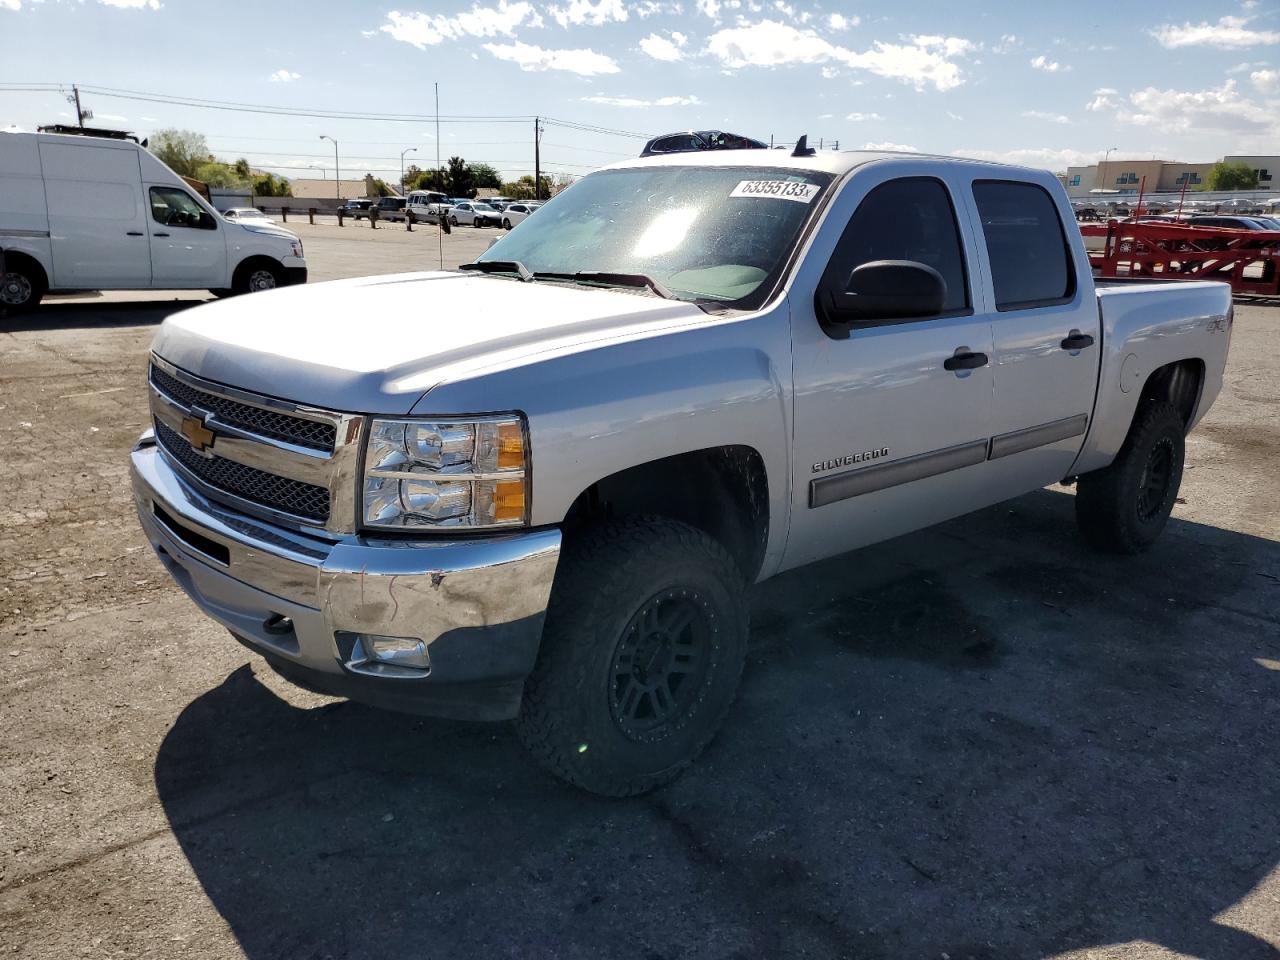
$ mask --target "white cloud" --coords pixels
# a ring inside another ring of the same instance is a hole
[[[668,38],[653,33],[639,41],[639,47],[647,55],[658,60],[672,62],[681,60],[683,56],[681,48],[685,46],[688,38],[684,34],[677,32],[671,32]]]
[[[1119,120],[1137,125],[1175,131],[1242,133],[1261,133],[1274,128],[1274,117],[1277,104],[1258,104],[1239,92],[1235,80],[1227,80],[1220,88],[1197,91],[1162,90],[1150,87],[1131,93],[1125,110],[1118,114]]]
[[[16,11],[21,9],[21,0],[0,0],[0,10],[7,10]],[[22,132],[19,130],[15,131],[12,125],[7,129],[11,132]]]
[[[565,7],[548,7],[547,11],[553,19],[563,27],[583,25],[598,26],[611,22],[625,22],[628,18],[628,9],[622,0],[580,0],[571,0]]]
[[[470,11],[450,17],[420,13],[403,13],[392,10],[387,16],[388,22],[379,29],[397,40],[411,44],[421,49],[449,40],[456,40],[467,36],[478,37],[512,36],[516,28],[523,25],[542,26],[542,18],[530,3],[524,1],[511,3],[501,0],[496,7],[473,6]]]
[[[695,96],[671,96],[659,98],[655,100],[648,100],[626,97],[613,97],[597,95],[578,98],[584,102],[627,108],[641,108],[697,105],[702,102]]]
[[[1280,96],[1280,70],[1270,69],[1262,69],[1250,73],[1250,79],[1254,87],[1263,95]]]
[[[873,112],[869,113],[855,112],[846,115],[845,119],[852,122],[861,122],[873,120],[879,120],[884,119],[877,113]]]
[[[812,31],[769,20],[718,30],[708,40],[707,51],[729,69],[751,66],[770,67],[798,64],[838,64],[913,84],[918,90],[930,84],[939,90],[951,89],[962,84],[959,66],[952,60],[971,51],[974,44],[961,38],[934,36],[913,36],[905,43],[875,42],[869,50],[857,51],[834,45]],[[823,76],[831,76],[824,68]]]
[[[1086,105],[1086,109],[1092,111],[1098,111],[1111,108],[1117,106],[1117,102],[1114,98],[1118,95],[1118,91],[1112,88],[1099,88],[1094,91],[1094,98]]]
[[[1101,151],[1089,152],[1066,148],[1033,147],[999,151],[980,149],[961,149],[954,151],[953,155],[969,158],[1031,167],[1053,171],[1063,171],[1070,166],[1081,166],[1095,163]]]
[[[1061,114],[1054,114],[1049,112],[1037,110],[1028,110],[1022,112],[1021,116],[1026,118],[1039,120],[1061,124],[1067,124],[1071,122],[1069,117]]]
[[[301,78],[301,74],[285,69],[280,69],[270,75],[268,79],[272,82],[279,82],[286,83],[295,81]]]
[[[94,119],[111,123],[125,123],[129,122],[129,117],[122,115],[114,114],[94,113]]]
[[[161,8],[162,4],[157,0],[98,0],[101,4],[117,8],[134,9],[140,9],[147,8],[153,10],[157,10]]]
[[[946,111],[946,115],[950,118],[957,121],[963,121],[964,117],[960,115],[950,111]]]
[[[1069,67],[1063,67],[1062,64],[1056,61],[1050,61],[1045,55],[1039,55],[1028,61],[1033,68],[1047,72],[1054,73],[1071,69]]]
[[[887,142],[867,142],[860,149],[869,151],[886,152],[901,152],[914,153],[919,152],[915,146],[885,141]]]
[[[838,31],[846,30],[856,26],[861,22],[859,16],[848,16],[837,13],[831,13],[827,19],[827,23],[830,29]]]
[[[1280,31],[1256,30],[1247,27],[1253,18],[1248,17],[1224,16],[1215,23],[1203,22],[1197,24],[1187,23],[1179,25],[1167,24],[1150,31],[1162,46],[1171,49],[1194,46],[1209,46],[1227,49],[1236,49],[1259,45],[1280,44]]]
[[[998,41],[991,46],[993,53],[1002,54],[1008,53],[1022,44],[1020,40],[1015,34],[1002,34]]]
[[[612,58],[589,49],[572,49],[550,50],[518,41],[511,44],[484,44],[484,49],[497,58],[515,63],[524,71],[559,70],[587,76],[617,73],[621,70]]]

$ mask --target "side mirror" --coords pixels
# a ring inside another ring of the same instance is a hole
[[[206,211],[202,211],[199,220],[199,227],[202,229],[211,230],[216,229],[216,221],[213,215]]]
[[[825,326],[842,329],[845,336],[849,325],[862,322],[935,316],[941,313],[946,299],[946,282],[937,270],[920,262],[904,260],[882,260],[865,263],[854,269],[845,290],[820,287],[816,297],[816,309]]]

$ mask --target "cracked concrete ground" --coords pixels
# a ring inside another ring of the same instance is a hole
[[[510,728],[407,718],[291,689],[189,604],[151,556],[132,516],[125,455],[145,421],[144,354],[156,324],[200,295],[120,295],[62,299],[0,333],[0,784],[0,957],[376,958],[402,957],[731,958],[1257,958],[1280,956],[1280,509],[1280,307],[1239,305],[1225,393],[1190,440],[1183,498],[1162,541],[1147,555],[1126,560],[1089,554],[1074,532],[1071,494],[1056,488],[775,579],[756,590],[751,658],[740,697],[721,736],[683,780],[644,799],[620,802],[587,797],[540,774],[522,758]],[[423,267],[436,237],[380,230],[376,237],[302,225],[315,278]],[[457,231],[447,263],[473,258],[491,232]]]

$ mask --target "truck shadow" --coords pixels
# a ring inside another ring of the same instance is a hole
[[[73,301],[52,297],[30,312],[0,316],[0,332],[8,332],[90,328],[98,329],[158,325],[168,316],[208,301],[212,295],[201,298],[192,297],[136,300],[77,299]]]
[[[776,578],[757,591],[751,657],[741,696],[721,737],[683,779],[650,797],[618,802],[587,797],[540,774],[523,759],[509,728],[420,720],[340,702],[305,710],[281,698],[246,665],[186,708],[160,746],[154,776],[170,825],[204,888],[249,957],[784,957],[788,956],[1008,958],[1147,940],[1190,956],[1236,960],[1278,956],[1273,946],[1214,917],[1234,906],[1274,931],[1274,905],[1251,905],[1250,894],[1280,862],[1280,805],[1275,804],[1280,720],[1280,544],[1177,520],[1152,552],[1136,559],[1099,558],[1076,542],[1069,496],[1044,491],[937,528]]]

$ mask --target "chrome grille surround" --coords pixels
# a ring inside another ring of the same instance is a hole
[[[300,405],[206,380],[152,355],[149,376],[151,412],[160,448],[182,478],[214,502],[294,530],[331,539],[355,533],[359,457],[364,418]],[[211,446],[201,451],[192,446],[182,432],[182,420],[195,416],[216,436]],[[332,437],[332,449],[316,448],[327,437]]]

